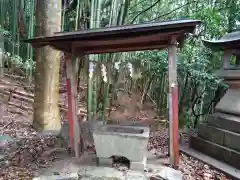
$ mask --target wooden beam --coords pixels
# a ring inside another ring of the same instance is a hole
[[[77,116],[77,91],[76,71],[76,64],[75,62],[76,58],[70,54],[66,54],[65,56],[66,64],[67,82],[68,106],[68,116],[69,128],[70,144],[71,148],[74,148],[75,155],[78,159],[80,156],[81,146],[84,146],[81,144],[80,135],[80,129]]]
[[[125,52],[135,51],[146,50],[163,49],[167,47],[167,46],[168,45],[159,43],[160,44],[149,45],[147,44],[143,45],[139,45],[133,44],[135,45],[122,46],[116,47],[118,46],[105,46],[97,48],[87,49],[83,49],[84,54],[99,54],[108,53]],[[79,50],[81,50],[80,48]]]
[[[172,36],[174,34],[172,33],[164,33],[160,32],[162,33],[157,33],[144,36],[140,37],[139,36],[133,37],[123,37],[111,39],[101,40],[87,40],[77,41],[73,42],[73,46],[74,46],[77,48],[92,48],[96,46],[100,46],[123,45],[127,46],[127,44],[138,44],[143,43],[141,44],[152,42],[158,42],[169,39],[168,38],[168,36]]]
[[[173,37],[171,40],[171,44],[168,49],[168,63],[169,83],[169,136],[170,144],[169,142],[170,154],[170,163],[172,167],[178,167],[179,165],[179,144],[178,137],[179,139],[178,124],[178,94],[177,73],[177,57],[176,59],[177,51],[177,43],[176,38]]]
[[[91,48],[87,48],[83,49],[82,47],[76,47],[75,50],[72,54],[79,57],[79,56],[93,54],[100,54],[109,53],[124,52],[135,51],[146,50],[163,49],[167,47],[168,42],[166,41],[162,42],[157,41],[159,42],[149,42],[149,44],[147,43],[133,44],[129,44],[121,45],[123,44],[117,45],[119,44],[115,45],[96,46]],[[72,44],[67,44],[66,42],[64,48],[63,46],[56,43],[51,43],[51,46],[56,49],[67,53],[70,52],[69,48],[71,45]]]

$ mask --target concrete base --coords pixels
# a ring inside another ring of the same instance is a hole
[[[142,171],[143,172],[145,170],[147,161],[147,158],[144,158],[143,161],[139,162],[130,162],[130,168],[131,170]]]
[[[130,169],[135,171],[139,171],[143,172],[145,170],[146,166],[147,159],[145,157],[144,160],[140,162],[130,162]],[[111,158],[97,158],[97,164],[98,166],[109,167],[113,167],[113,159]]]
[[[141,162],[131,162],[130,168],[132,169],[130,170],[142,171],[143,172],[145,168],[145,164]]]

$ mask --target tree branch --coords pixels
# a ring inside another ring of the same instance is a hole
[[[140,4],[141,4],[147,0],[143,0],[136,5],[134,5],[134,6],[129,8],[129,12],[130,11],[134,8]]]
[[[197,2],[198,1],[191,1],[193,2],[189,2],[171,11],[162,15],[161,15],[154,19],[155,20],[161,18],[170,14],[184,7]]]
[[[150,6],[139,13],[134,17],[130,24],[133,24],[136,19],[142,14],[145,12],[146,12],[152,8],[160,2],[162,0],[157,0],[155,3]]]

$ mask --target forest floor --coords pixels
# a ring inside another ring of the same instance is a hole
[[[0,180],[19,179],[32,179],[38,169],[50,166],[57,158],[56,153],[56,149],[61,149],[64,151],[58,139],[52,136],[40,136],[32,126],[32,121],[33,109],[32,105],[33,99],[33,95],[15,81],[11,79],[5,79],[0,82],[0,94],[4,95],[0,101],[0,135],[9,135],[16,143],[7,143],[4,141],[0,141],[0,159],[1,157],[1,152],[5,152],[8,156],[0,161]],[[126,120],[148,122],[153,125],[153,119],[160,118],[157,116],[153,103],[147,103],[143,106],[139,105],[141,97],[137,95],[130,97],[124,94],[119,101],[114,102],[115,110],[110,115],[111,119],[119,121],[123,121]],[[228,178],[223,174],[203,163],[193,158],[181,153],[180,156],[180,165],[179,169],[183,172],[184,180],[212,180],[217,179],[224,180]],[[155,154],[166,154],[168,147],[168,136],[167,129],[162,126],[156,127],[155,124],[150,136],[148,147],[149,151]],[[62,120],[66,119],[65,114],[67,108],[66,106],[66,92],[63,91],[61,95],[60,106]],[[86,112],[83,105],[79,107],[82,113]],[[11,93],[7,90],[8,88],[12,89],[13,86],[14,88]],[[8,98],[10,93],[11,94],[10,100]]]

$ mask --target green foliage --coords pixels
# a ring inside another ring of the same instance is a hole
[[[180,93],[179,97],[180,109],[180,116],[181,122],[185,121],[186,125],[190,126],[194,125],[194,121],[199,119],[211,112],[212,105],[218,89],[226,89],[226,86],[213,74],[216,70],[222,67],[223,61],[223,56],[222,52],[213,52],[203,46],[201,39],[217,39],[231,30],[239,27],[239,18],[240,10],[239,1],[230,1],[226,0],[214,1],[208,1],[204,0],[198,1],[191,0],[177,1],[161,1],[149,9],[147,8],[151,6],[157,1],[146,1],[134,0],[131,6],[129,15],[130,19],[135,19],[134,23],[152,20],[163,20],[187,18],[202,20],[203,23],[201,27],[197,28],[195,35],[188,38],[182,50],[178,54],[178,80]],[[161,79],[161,73],[167,73],[167,56],[166,52],[138,52],[133,59],[142,59],[143,73],[146,77],[153,73]],[[158,87],[157,90],[162,86],[161,81],[156,81],[155,87]],[[232,58],[230,63],[234,64],[234,58]],[[138,16],[136,19],[136,13]]]

